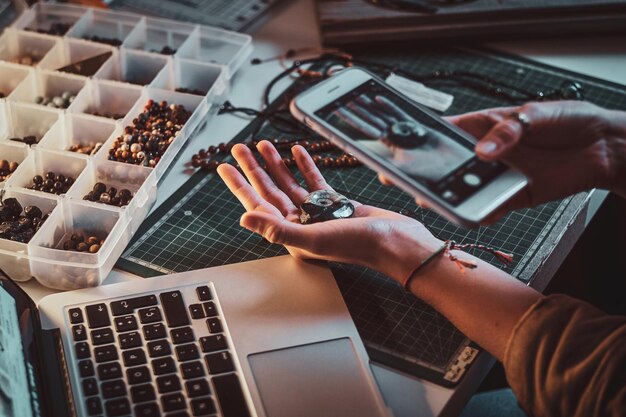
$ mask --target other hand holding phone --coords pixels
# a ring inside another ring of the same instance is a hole
[[[522,189],[526,183],[526,178],[518,171],[498,161],[480,161],[474,154],[475,139],[428,109],[410,100],[378,78],[367,71],[357,68],[346,69],[297,96],[291,103],[291,112],[298,119],[345,151],[353,154],[369,167],[387,176],[398,186],[412,195],[428,202],[430,206],[452,221],[470,227],[477,226]]]

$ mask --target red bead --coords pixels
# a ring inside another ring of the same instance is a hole
[[[217,149],[215,146],[209,146],[208,150],[208,154],[210,154],[211,155],[216,153]]]
[[[198,156],[201,158],[206,158],[207,154],[206,150],[204,149],[200,149],[198,152]]]

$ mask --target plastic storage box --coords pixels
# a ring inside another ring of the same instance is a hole
[[[156,200],[158,182],[190,136],[213,112],[213,108],[226,91],[230,80],[252,50],[250,36],[213,28],[132,14],[60,4],[38,3],[21,15],[0,37],[0,159],[20,164],[6,181],[0,182],[2,199],[16,198],[22,206],[36,205],[48,218],[27,243],[0,238],[0,267],[15,280],[24,281],[33,277],[46,286],[57,289],[71,289],[99,285],[108,274]],[[111,161],[109,151],[117,139],[142,111],[149,100],[183,106],[192,113],[154,167]],[[134,195],[127,205],[120,207],[83,199],[98,181],[118,189],[129,189]],[[58,195],[32,189],[33,177],[49,171],[75,179],[67,191]],[[103,240],[99,250],[95,253],[64,250],[64,243],[73,233],[82,233]],[[62,67],[102,54],[104,58],[96,65],[85,71],[59,71]],[[41,98],[60,97],[64,92],[65,98],[61,106],[49,104]]]

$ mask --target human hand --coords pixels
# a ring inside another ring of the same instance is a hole
[[[233,146],[232,153],[250,182],[249,184],[236,168],[228,164],[219,165],[217,172],[247,211],[239,221],[243,227],[261,235],[270,242],[284,245],[291,254],[298,258],[317,259],[357,264],[378,270],[401,283],[421,261],[441,245],[441,241],[435,238],[422,224],[411,218],[386,210],[353,202],[356,214],[350,218],[303,225],[299,223],[300,205],[310,192],[323,189],[331,190],[304,147],[298,146],[292,148],[293,157],[304,178],[307,189],[303,188],[284,164],[279,154],[270,142],[262,141],[256,147],[267,165],[267,171],[261,167],[248,147],[242,144]]]
[[[526,190],[519,193],[497,210],[485,223],[491,223],[513,210],[537,205],[545,202],[562,198],[592,188],[607,188],[626,196],[625,170],[626,150],[626,115],[622,112],[610,111],[585,102],[572,101],[530,103],[518,108],[496,108],[448,117],[449,121],[480,140],[475,147],[477,156],[486,161],[503,159],[523,172],[529,180]],[[516,111],[529,119],[527,126],[512,116]],[[385,185],[391,182],[382,175],[381,180]],[[415,199],[422,207],[428,205],[420,199]]]
[[[480,140],[475,147],[477,156],[486,161],[505,160],[525,174],[530,181],[525,193],[520,193],[499,210],[496,218],[514,209],[532,206],[594,188],[607,188],[619,192],[626,184],[618,185],[620,167],[616,164],[617,160],[626,156],[619,148],[626,139],[626,126],[624,113],[607,110],[586,102],[572,101],[529,103],[518,108],[497,108],[451,117],[447,119]],[[514,112],[523,114],[528,120],[527,126],[512,116]]]

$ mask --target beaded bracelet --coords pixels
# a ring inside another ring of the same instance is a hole
[[[407,277],[403,283],[403,288],[408,291],[410,291],[410,285],[413,279],[418,273],[422,269],[426,267],[430,263],[441,255],[447,256],[449,260],[454,262],[460,268],[461,272],[465,272],[465,268],[473,269],[478,266],[477,261],[460,258],[450,252],[452,250],[463,250],[469,248],[474,248],[486,251],[492,254],[506,266],[508,266],[513,260],[513,255],[495,249],[481,244],[459,244],[452,240],[446,240],[441,247],[436,250],[417,266]]]

